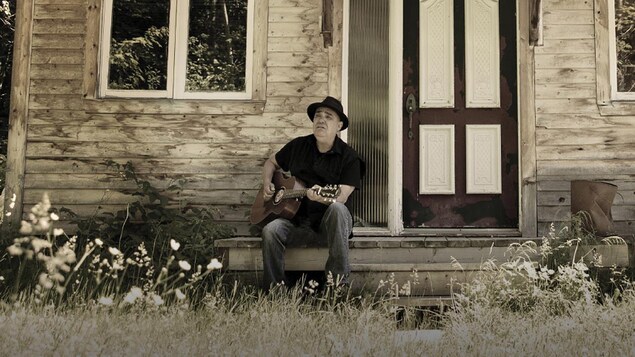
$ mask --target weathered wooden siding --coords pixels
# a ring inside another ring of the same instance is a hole
[[[615,199],[612,212],[618,232],[629,236],[635,233],[635,135],[635,116],[604,116],[600,114],[596,99],[596,68],[594,6],[594,0],[543,0],[544,46],[535,47],[536,147],[538,190],[537,194],[539,234],[545,234],[550,222],[560,222],[570,217],[570,181],[575,179],[608,180],[619,186],[619,193]]]
[[[241,109],[224,107],[203,110],[197,104],[167,100],[131,100],[127,102],[90,99],[91,83],[94,73],[87,73],[95,62],[90,33],[96,33],[94,12],[100,2],[80,0],[35,0],[31,65],[31,73],[24,201],[26,212],[47,191],[54,207],[67,207],[83,215],[93,215],[97,210],[110,211],[123,208],[133,199],[129,194],[134,184],[122,180],[114,170],[105,165],[106,159],[121,163],[131,161],[140,175],[159,187],[165,187],[175,179],[186,179],[184,190],[171,195],[177,201],[186,201],[195,205],[220,209],[219,220],[237,227],[240,235],[248,232],[247,215],[261,181],[260,176],[263,160],[290,139],[310,132],[310,123],[306,115],[306,106],[330,94],[340,97],[341,77],[341,48],[325,48],[320,31],[321,0],[269,0],[267,28],[266,79],[266,105],[258,104]],[[335,14],[341,17],[341,8]],[[341,47],[341,38],[335,44]]]

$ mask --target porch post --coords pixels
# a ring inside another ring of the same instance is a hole
[[[389,144],[388,217],[388,227],[392,235],[399,235],[403,230],[402,201],[403,179],[402,119],[402,105],[403,79],[402,75],[403,53],[403,0],[394,0],[390,2],[389,15],[389,35],[390,41],[389,50]]]
[[[12,83],[8,131],[7,162],[6,169],[5,192],[3,230],[12,225],[18,225],[22,217],[25,166],[27,125],[29,94],[30,72],[30,59],[34,0],[21,0],[16,2],[16,7]],[[15,194],[14,207],[10,208],[13,198]]]

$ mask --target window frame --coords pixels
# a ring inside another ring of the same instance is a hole
[[[601,115],[635,115],[635,93],[617,92],[617,62],[615,31],[615,13],[614,0],[594,0],[596,63],[596,91],[597,95],[596,100]]]
[[[108,89],[110,47],[112,23],[112,10],[113,0],[104,0],[103,5],[100,34],[100,48],[98,62],[99,80],[97,84],[97,94],[99,98],[137,98],[160,99],[192,99],[215,100],[242,100],[257,99],[258,91],[254,91],[254,80],[264,69],[254,67],[254,57],[259,55],[258,50],[262,51],[262,46],[256,46],[254,32],[256,17],[256,4],[259,0],[247,0],[247,24],[245,70],[245,90],[240,92],[225,92],[221,91],[211,92],[189,92],[185,90],[187,54],[187,42],[189,26],[189,0],[170,0],[168,55],[166,90],[136,90]]]

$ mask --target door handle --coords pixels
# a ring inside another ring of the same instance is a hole
[[[417,102],[415,97],[413,93],[411,93],[407,96],[406,103],[406,109],[408,113],[409,117],[408,139],[413,140],[414,136],[414,134],[412,130],[412,118],[413,114],[417,109]]]

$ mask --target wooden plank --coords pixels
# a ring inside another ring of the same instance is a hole
[[[289,38],[309,36],[312,37],[320,35],[320,29],[317,21],[316,21],[306,23],[294,22],[275,22],[269,23],[268,28],[268,36],[270,40],[273,38]],[[314,19],[317,20],[317,17]]]
[[[289,52],[296,53],[300,52],[313,53],[313,52],[318,53],[323,51],[321,39],[318,35],[313,37],[270,37],[268,40],[268,51],[273,52]]]
[[[34,8],[34,18],[39,20],[40,19],[54,19],[77,20],[84,20],[86,15],[86,10],[85,6],[77,6],[77,4],[63,4],[59,3],[53,4],[41,4],[37,2]]]
[[[105,126],[114,127],[118,126],[133,127],[206,127],[213,123],[214,128],[252,127],[275,128],[281,127],[285,128],[290,127],[309,128],[310,124],[306,112],[300,113],[288,113],[272,112],[259,115],[207,115],[195,114],[191,115],[155,114],[87,114],[82,111],[54,110],[32,110],[29,120],[32,125],[70,125],[93,126]]]
[[[596,80],[597,86],[597,103],[601,106],[605,106],[611,103],[611,71],[609,51],[609,43],[614,39],[610,39],[609,22],[613,20],[609,18],[608,1],[595,0],[595,28],[596,60],[597,76]]]
[[[592,9],[586,9],[582,10],[571,10],[543,11],[543,23],[547,25],[594,25],[594,18]]]
[[[33,34],[33,48],[62,49],[82,49],[84,46],[84,38],[83,34]]]
[[[554,144],[561,145],[581,145],[579,144],[589,145],[598,144],[625,145],[633,143],[633,135],[635,135],[635,128],[617,128],[605,129],[595,128],[594,130],[582,129],[564,129],[552,130],[537,128],[536,133],[536,141],[538,146]]]
[[[558,10],[588,10],[593,9],[593,0],[543,0],[543,7],[545,11]]]
[[[43,80],[39,79],[35,79],[31,81],[30,88],[30,92],[34,94],[75,94],[80,95],[82,88],[82,82],[77,80],[67,80],[49,79]]]
[[[323,97],[329,94],[328,87],[328,83],[321,82],[317,83],[308,81],[306,82],[273,82],[268,84],[267,89],[267,96],[278,96],[276,97],[285,96],[318,96]]]
[[[537,54],[535,60],[537,69],[554,68],[595,68],[595,56],[594,52],[589,54]]]
[[[304,23],[316,21],[321,15],[319,8],[315,7],[270,7],[268,21],[271,23],[275,22],[296,23]]]
[[[267,18],[268,18],[268,1],[256,1],[254,5],[254,26],[253,33],[252,74],[252,94],[251,99],[254,101],[264,101],[266,98],[266,75],[268,44],[267,38],[268,26]]]
[[[309,82],[316,83],[328,81],[328,69],[325,67],[267,67],[267,79],[268,83],[281,82]]]
[[[39,48],[32,51],[31,60],[31,64],[69,64],[82,65],[84,62],[84,52],[80,49],[55,49]]]
[[[81,96],[75,95],[47,94],[35,94],[30,96],[30,100],[29,104],[30,108],[37,109],[56,109],[77,110],[81,110],[83,107],[83,102]]]
[[[84,49],[85,51],[85,62],[83,76],[84,98],[93,99],[97,96],[98,66],[99,44],[101,5],[101,0],[87,0],[86,28],[85,43]]]
[[[82,141],[86,142],[97,141],[103,143],[162,143],[169,142],[173,144],[190,143],[256,143],[267,144],[276,143],[283,144],[300,135],[308,135],[310,131],[304,128],[254,128],[250,127],[240,128],[204,128],[198,127],[167,128],[160,130],[153,128],[127,127],[63,126],[34,125],[29,129],[29,141],[64,142]]]
[[[548,84],[536,84],[535,92],[536,94],[536,98],[556,99],[557,98],[595,98],[596,85],[593,83],[552,83]]]
[[[594,99],[573,98],[571,99],[536,99],[536,114],[586,114],[591,113],[595,114],[598,112],[596,103]]]
[[[569,160],[565,161],[539,161],[537,168],[538,176],[562,176],[569,175],[573,176],[577,175],[578,178],[582,178],[603,176],[604,179],[609,179],[615,175],[622,175],[626,174],[631,175],[635,174],[635,160],[629,160],[593,161],[585,160]]]
[[[163,190],[181,179],[183,188],[191,190],[246,189],[258,189],[262,183],[261,175],[255,173],[249,174],[229,174],[203,173],[201,174],[143,175],[139,178],[147,181],[155,188]],[[68,173],[42,173],[35,175],[26,175],[24,183],[26,188],[45,189],[71,188],[84,189],[101,189],[128,190],[135,189],[136,185],[133,180],[124,180],[119,173],[78,174]]]
[[[130,143],[91,141],[72,141],[70,142],[30,142],[27,148],[27,158],[37,157],[41,158],[48,157],[96,157],[165,158],[212,158],[217,159],[260,158],[268,157],[279,150],[283,144],[277,144],[268,142],[248,145],[238,144],[232,142],[224,144],[212,143],[177,143],[173,144],[155,143]]]
[[[560,83],[595,83],[595,76],[596,74],[595,69],[587,68],[563,68],[559,69],[536,69],[535,74],[537,84]]]
[[[631,238],[635,237],[635,223],[632,221],[614,221],[614,229],[616,234],[624,238]],[[539,222],[538,226],[540,235],[544,235],[548,234],[550,226],[552,222]],[[553,222],[557,233],[560,228],[561,230],[563,222]]]
[[[32,70],[34,79],[62,79],[71,80],[76,79],[78,80],[83,78],[82,66],[75,64],[34,64],[31,66]]]
[[[316,8],[318,8],[319,3],[315,1],[297,0],[269,0],[269,6],[270,8],[279,7],[291,8],[296,7],[309,7],[313,6]]]
[[[282,52],[268,52],[267,68],[276,67],[282,67],[286,68],[293,67],[307,67],[314,68],[319,67],[328,68],[328,54],[324,52],[310,53]]]
[[[148,114],[154,113],[159,114],[180,114],[184,115],[195,114],[224,114],[228,115],[237,114],[258,114],[262,113],[264,106],[264,102],[259,100],[252,100],[212,101],[190,100],[154,99],[86,99],[83,103],[83,108],[87,113]]]
[[[130,160],[138,174],[166,174],[170,175],[210,173],[219,174],[239,174],[243,173],[260,174],[265,159],[239,160],[191,159],[130,159],[108,158],[122,165]],[[26,173],[36,174],[43,173],[111,173],[115,170],[106,166],[106,158],[57,159],[42,159],[30,158],[26,163]]]
[[[542,127],[551,129],[562,128],[613,128],[617,127],[622,128],[629,128],[635,126],[635,117],[613,117],[601,116],[597,114],[538,114],[536,125]]]
[[[534,49],[536,54],[559,54],[570,53],[591,54],[595,54],[595,43],[594,39],[564,39],[560,40],[549,40],[542,46],[538,46]]]
[[[343,0],[332,0],[332,17],[331,26],[332,34],[331,38],[332,44],[328,46],[329,62],[329,77],[328,81],[329,85],[328,90],[329,95],[341,99],[342,95],[343,81],[342,77],[343,69],[342,61],[343,37],[342,24],[346,21],[344,20],[343,7],[344,7]]]
[[[593,24],[586,24],[584,25],[545,25],[543,30],[544,42],[546,43],[551,40],[558,39],[593,39],[595,34],[595,30]]]
[[[85,19],[78,20],[58,19],[35,19],[33,22],[33,34],[47,34],[70,35],[70,34],[83,35],[85,32]]]
[[[3,215],[2,230],[18,227],[22,215],[23,205],[24,184],[23,179],[26,167],[25,160],[27,137],[29,102],[29,83],[31,79],[30,57],[32,32],[33,0],[23,0],[16,3],[15,14],[15,23],[12,78],[12,87],[10,93],[8,127],[8,138],[5,174],[4,200],[3,207],[8,210],[11,204],[15,204],[12,212],[8,216],[3,209],[0,213]],[[15,201],[11,201],[15,195]]]
[[[537,153],[538,160],[580,160],[584,159],[589,160],[628,160],[635,157],[635,144],[625,146],[605,145],[583,145],[555,146],[538,146]]]
[[[240,221],[241,220],[246,222],[250,213],[251,204],[247,205],[223,205],[219,204],[215,205],[207,204],[188,204],[187,207],[190,208],[207,209],[219,223]],[[76,215],[80,217],[90,217],[107,213],[116,213],[120,211],[126,211],[128,206],[127,204],[61,204],[52,202],[52,206],[59,211],[62,208],[69,210]],[[167,208],[182,209],[185,204],[177,202],[170,202],[165,207]],[[74,219],[70,214],[60,213],[60,220],[70,221]],[[26,205],[34,205],[38,201]]]
[[[565,191],[570,190],[570,181],[574,179],[566,178],[561,179],[563,180],[542,180],[538,183],[538,187],[540,191]],[[618,177],[614,177],[610,180],[604,180],[604,181],[612,183],[618,186],[619,191],[622,196],[625,192],[629,195],[628,191],[635,190],[635,178],[631,176],[621,175]],[[635,195],[635,191],[631,194]]]
[[[310,97],[303,97],[291,96],[289,97],[274,97],[268,98],[265,109],[265,111],[270,112],[287,112],[306,113],[307,106],[314,102],[320,102],[325,98],[316,96]]]
[[[555,206],[545,207],[541,206],[538,218],[540,222],[559,221],[569,221],[571,218],[571,213],[570,208],[567,204],[566,206]],[[635,217],[635,208],[628,206],[621,206],[613,205],[611,211],[613,221],[633,221],[633,217]]]
[[[49,4],[53,5],[58,4],[68,4],[79,5],[83,5],[85,4],[85,0],[37,0],[34,2],[38,5],[45,5]]]
[[[544,206],[569,206],[571,202],[570,195],[570,184],[565,191],[540,191],[538,194],[539,199],[538,200],[539,205]],[[613,207],[629,207],[629,213],[635,203],[635,193],[630,190],[621,189],[615,197],[613,201]],[[635,214],[630,217],[635,218]]]

